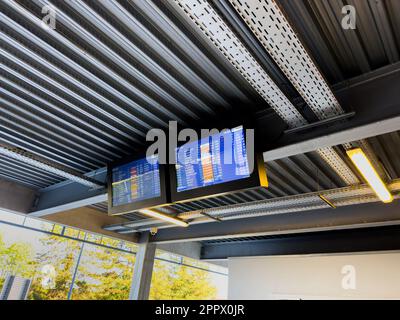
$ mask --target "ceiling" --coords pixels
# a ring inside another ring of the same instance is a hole
[[[119,158],[143,150],[147,131],[152,128],[166,128],[169,120],[176,120],[184,127],[201,127],[233,114],[254,117],[275,114],[276,106],[263,96],[257,88],[217,46],[212,45],[208,36],[173,4],[180,1],[133,0],[99,1],[16,0],[0,2],[0,142],[17,147],[81,174],[87,174]],[[276,0],[297,35],[329,86],[344,85],[350,80],[400,61],[400,16],[393,14],[400,10],[398,0],[348,0],[357,10],[357,31],[349,32],[340,27],[342,1],[293,0]],[[242,204],[346,187],[350,185],[321,152],[317,151],[265,162],[271,187],[266,190],[249,191],[236,195],[221,196],[213,200],[200,200],[164,209],[167,213],[176,214],[219,206]],[[270,77],[306,123],[319,120],[315,109],[282,70],[281,66],[259,40],[228,0],[210,0],[209,4],[240,43],[240,47]],[[354,142],[364,146],[387,182],[400,178],[400,133],[395,132]],[[0,177],[42,192],[66,179],[0,154]],[[345,156],[346,146],[338,145],[328,150],[337,156],[337,160],[361,183],[362,179]],[[49,30],[42,27],[43,5],[50,5],[57,10],[56,30]],[[274,115],[263,126],[279,128],[277,138],[291,125]],[[138,213],[124,215],[130,221],[145,220],[144,216]],[[89,206],[103,212],[107,212],[107,203],[100,202]],[[344,112],[351,111],[351,106],[342,105]],[[276,137],[270,136],[271,144]]]
[[[302,1],[278,0],[291,22],[292,26],[296,29],[326,78],[331,85],[346,80],[399,61],[400,57],[400,37],[399,33],[400,23],[400,17],[396,14],[400,9],[400,3],[395,0],[364,0],[330,1],[310,0]],[[355,6],[357,27],[354,33],[342,28],[340,23],[343,17],[340,9],[346,4]]]
[[[165,128],[170,120],[178,120],[182,125],[193,126],[206,121],[222,112],[230,112],[233,108],[259,111],[269,107],[234,69],[196,38],[197,29],[187,30],[159,1],[137,2],[137,6],[131,2],[123,1],[114,3],[97,1],[84,2],[46,1],[2,1],[0,5],[1,23],[0,110],[1,123],[0,140],[11,144],[83,173],[102,167],[107,163],[143,147],[147,131],[152,128]],[[57,182],[53,176],[21,165],[17,175],[14,167],[1,167],[0,175],[36,188],[44,187]],[[41,27],[41,6],[49,3],[58,8],[56,32],[49,32]],[[37,179],[31,177],[32,169]]]

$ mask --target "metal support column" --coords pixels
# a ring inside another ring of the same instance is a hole
[[[149,243],[149,233],[147,232],[141,234],[139,239],[138,250],[136,257],[132,282],[129,298],[131,300],[147,300],[149,296],[152,275],[155,255],[156,247],[155,243]]]
[[[79,253],[75,267],[69,290],[67,297],[67,300],[71,300],[75,282],[78,270],[80,264],[83,251],[85,246],[85,242],[87,238],[87,234],[85,234],[84,240],[81,244],[80,250]],[[65,230],[65,226],[63,229],[63,234]]]

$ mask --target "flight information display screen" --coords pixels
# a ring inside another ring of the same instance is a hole
[[[177,161],[176,165],[177,191],[180,192],[236,180],[250,177],[246,148],[244,131],[243,127],[238,127],[230,130],[223,131],[218,134],[209,136],[198,141],[186,144],[176,149],[176,157]]]
[[[160,189],[160,176],[158,158],[155,154],[150,161],[150,162],[145,158],[133,161],[123,165],[112,168],[112,206],[118,206],[128,204],[152,198],[160,197],[161,190]]]

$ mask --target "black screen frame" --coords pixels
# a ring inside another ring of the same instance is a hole
[[[138,156],[136,155],[123,158],[112,163],[107,165],[107,173],[108,195],[108,215],[117,215],[129,213],[137,210],[144,209],[160,207],[170,203],[169,178],[169,170],[168,165],[162,164],[159,163],[160,189],[160,196],[152,198],[142,200],[126,204],[117,206],[113,206],[112,199],[113,199],[112,180],[112,173],[114,168],[134,161],[147,158],[145,155]]]
[[[204,198],[208,198],[229,193],[234,193],[259,187],[268,187],[268,181],[266,171],[262,154],[254,150],[254,169],[249,177],[208,186],[196,188],[179,192],[177,190],[177,177],[175,165],[170,165],[169,168],[170,191],[171,197],[171,202],[176,203],[197,200]],[[244,131],[250,125],[243,124],[239,124],[236,126],[232,126],[231,128],[242,126]],[[246,149],[248,160],[250,156],[248,147],[246,144]]]

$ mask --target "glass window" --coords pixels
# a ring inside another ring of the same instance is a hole
[[[32,282],[28,298],[34,300],[63,300],[67,299],[71,284],[74,270],[76,266],[78,254],[82,243],[74,240],[52,235],[42,235],[39,240],[41,245],[39,253],[37,252],[35,264],[35,273]]]
[[[94,243],[101,243],[101,239],[102,237],[100,235],[90,234],[88,232],[86,240],[89,242]]]
[[[216,299],[217,297],[218,290],[211,276],[210,272],[160,260],[156,260],[155,263],[152,278],[150,293],[150,299],[155,300],[191,300]]]
[[[54,224],[52,223],[46,222],[41,220],[29,218],[26,218],[24,223],[24,227],[25,226],[41,230],[51,232],[53,229]]]
[[[0,221],[4,221],[13,223],[18,224],[22,224],[26,216],[13,213],[6,211],[0,210]]]
[[[122,299],[128,299],[132,280],[137,245],[132,243],[85,232],[80,230],[46,222],[41,220],[15,215],[17,219],[9,218],[14,221],[26,222],[26,226],[17,226],[4,223],[0,223],[0,291],[5,278],[9,273],[33,280],[27,298],[34,300],[66,300],[70,291],[73,299],[97,299],[101,300]],[[226,299],[227,284],[226,269],[203,262],[187,258],[157,249],[150,294],[150,299]],[[76,270],[76,277],[72,288],[73,276]],[[88,242],[78,241],[85,238]],[[27,226],[38,230],[28,229]],[[75,238],[68,238],[62,235]]]
[[[124,242],[124,250],[131,251],[129,252],[136,253],[138,249],[137,244],[132,243],[128,242]]]
[[[102,237],[101,244],[104,245],[111,247],[118,248],[120,248],[119,247],[121,240],[111,238],[107,237]]]
[[[128,299],[132,280],[135,256],[132,254],[89,244],[85,244],[78,271],[73,292],[72,299],[77,300],[87,299],[104,300],[124,300]]]
[[[63,232],[64,228],[63,226],[55,224],[52,230],[53,233],[60,234]]]
[[[66,227],[64,233],[64,235],[70,237],[74,238],[78,238],[79,234],[79,230],[78,229]]]

